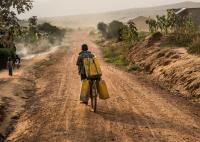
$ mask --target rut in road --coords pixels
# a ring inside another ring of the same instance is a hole
[[[113,66],[104,62],[101,60],[103,76],[107,83],[111,98],[107,101],[98,100],[98,111],[96,114],[90,111],[90,108],[79,103],[80,85],[80,80],[77,73],[76,60],[82,43],[87,43],[93,52],[99,57],[101,57],[99,50],[95,44],[88,38],[88,33],[83,31],[79,32],[73,32],[70,37],[70,48],[62,49],[51,55],[51,60],[55,61],[55,63],[37,74],[40,77],[36,80],[38,90],[36,95],[32,99],[27,107],[25,112],[21,117],[13,133],[9,136],[8,141],[20,142],[24,141],[31,142],[97,142],[101,141],[106,142],[114,141],[121,142],[169,142],[181,142],[185,141],[192,142],[196,142],[200,141],[200,128],[199,109],[183,99],[179,97],[170,95],[166,91],[162,90],[157,87],[150,84],[141,79],[136,75],[124,72]]]

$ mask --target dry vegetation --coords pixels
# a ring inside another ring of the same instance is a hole
[[[124,23],[113,21],[118,24],[117,26],[111,24],[99,23],[98,28],[101,34],[101,40],[96,42],[102,47],[102,49],[104,56],[108,62],[113,63],[117,65],[122,65],[127,67],[129,71],[143,71],[149,74],[149,78],[153,80],[163,87],[177,94],[177,93],[187,98],[192,99],[198,100],[200,96],[199,90],[200,86],[200,76],[199,72],[200,66],[199,61],[200,61],[199,57],[194,55],[190,55],[190,53],[195,54],[200,54],[200,40],[199,31],[194,31],[193,24],[190,17],[180,17],[176,15],[171,11],[168,11],[167,16],[159,16],[155,19],[148,19],[146,24],[149,24],[149,29],[150,33],[138,32],[138,31],[133,21],[130,21],[133,23],[123,24]],[[110,26],[114,26],[115,31],[108,30]],[[119,35],[117,36],[108,36],[112,32]],[[176,48],[181,46],[186,48]]]

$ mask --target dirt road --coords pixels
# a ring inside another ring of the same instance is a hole
[[[165,91],[148,83],[137,75],[124,72],[113,66],[101,61],[103,72],[103,77],[106,81],[109,89],[111,98],[106,101],[99,100],[98,105],[98,111],[96,114],[90,111],[90,108],[79,103],[80,85],[80,81],[75,63],[76,63],[76,59],[82,43],[88,43],[97,56],[100,56],[99,50],[93,42],[88,37],[87,33],[83,31],[75,32],[70,36],[70,48],[63,48],[51,56],[44,66],[44,64],[39,64],[35,71],[36,78],[37,90],[35,96],[31,98],[26,107],[26,110],[20,118],[13,132],[6,141],[19,142],[100,142],[110,142],[110,141],[125,142],[200,142],[200,116],[199,107],[193,105],[182,98],[171,95]]]

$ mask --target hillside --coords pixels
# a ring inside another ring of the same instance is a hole
[[[136,17],[136,18],[132,20],[135,24],[139,31],[148,31],[149,28],[147,24],[146,25],[146,20],[148,20],[148,17],[140,16],[138,17]]]
[[[40,20],[44,21],[48,21],[59,26],[65,26],[72,27],[78,28],[76,27],[95,26],[100,21],[109,22],[113,20],[119,20],[125,22],[131,19],[141,16],[149,17],[149,16],[153,17],[158,14],[161,15],[165,14],[167,9],[174,8],[183,8],[181,7],[190,8],[195,8],[200,7],[200,2],[181,2],[183,3],[179,3],[168,5],[154,7],[140,8],[135,8],[124,10],[110,12],[97,14],[80,15],[74,16],[53,17],[51,18],[41,18]]]

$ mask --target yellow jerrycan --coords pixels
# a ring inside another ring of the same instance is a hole
[[[101,67],[100,69],[100,64],[97,58],[93,57],[95,58],[85,58],[84,61],[84,66],[86,75],[88,79],[92,79],[99,78],[102,74]]]
[[[103,80],[101,80],[97,82],[97,90],[99,94],[99,98],[103,100],[109,99],[110,98],[107,87],[106,82]]]
[[[80,101],[84,102],[88,102],[89,98],[90,89],[90,85],[89,80],[86,79],[82,81],[81,89],[80,100]]]

